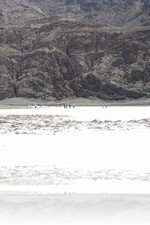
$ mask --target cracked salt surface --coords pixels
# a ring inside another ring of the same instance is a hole
[[[99,131],[100,130],[128,130],[144,128],[150,128],[150,117],[149,115],[150,107],[95,107],[80,107],[64,109],[63,107],[42,107],[34,109],[20,109],[0,110],[0,134],[47,134],[55,134],[58,132],[69,132],[73,130],[85,130],[90,129]]]
[[[148,189],[150,177],[149,163],[149,150],[150,142],[149,137],[150,117],[150,107],[78,107],[65,109],[62,107],[40,107],[31,109],[20,109],[0,110],[0,135],[1,139],[0,148],[0,184],[2,188],[6,185],[34,185],[62,185],[59,191],[64,192],[67,190],[79,192],[81,186],[85,186],[82,192],[97,192],[101,193],[106,192],[112,192],[107,187],[110,181],[114,183],[114,181],[120,182],[126,181],[126,185],[132,186],[131,193],[136,183],[130,181],[137,181],[142,183],[136,192],[143,193],[149,193]],[[119,191],[126,194],[127,189],[122,186],[118,189],[112,191],[113,193]],[[102,182],[106,184],[106,189],[94,188],[102,186]],[[78,183],[79,190],[72,188]],[[93,185],[83,185],[83,181]],[[144,183],[146,188],[142,187]]]

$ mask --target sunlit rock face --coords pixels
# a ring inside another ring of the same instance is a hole
[[[84,97],[88,98],[94,96],[104,99],[113,99],[117,100],[131,98],[150,97],[150,11],[150,4],[148,0],[132,0],[128,1],[118,0],[87,0],[42,0],[18,0],[14,1],[8,0],[0,0],[1,7],[0,12],[0,99],[11,97],[28,97],[41,98],[49,100],[54,99],[61,99],[67,97]]]

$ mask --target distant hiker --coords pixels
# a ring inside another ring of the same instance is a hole
[[[68,104],[64,103],[64,108],[67,108],[67,105]]]

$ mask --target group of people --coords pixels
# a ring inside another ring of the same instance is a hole
[[[75,105],[73,104],[69,104],[63,103],[63,107],[66,108],[71,108],[71,107],[75,108]]]

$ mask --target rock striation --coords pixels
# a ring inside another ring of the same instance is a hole
[[[29,97],[40,98],[48,100],[55,99],[59,100],[68,97],[82,97],[89,98],[93,96],[104,99],[111,99],[118,100],[132,98],[150,97],[150,3],[146,0],[132,0],[128,1],[118,0],[82,0],[25,0],[0,0],[1,7],[0,12],[0,99],[11,97]]]

